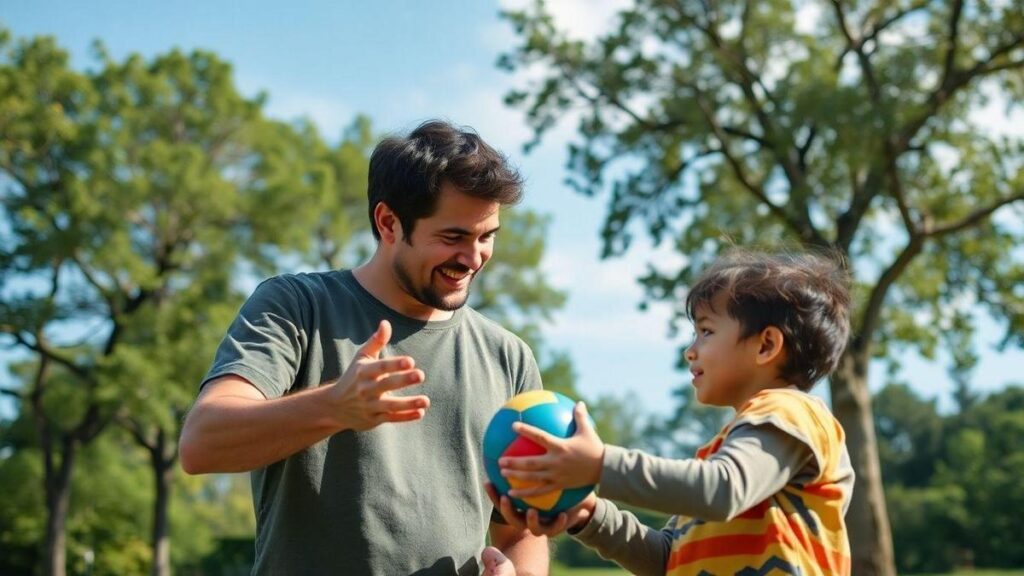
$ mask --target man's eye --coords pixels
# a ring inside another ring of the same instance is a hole
[[[448,244],[455,244],[459,242],[461,238],[457,236],[442,236],[442,241],[443,241]]]

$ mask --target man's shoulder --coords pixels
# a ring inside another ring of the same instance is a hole
[[[262,284],[273,287],[277,289],[290,291],[297,295],[303,295],[313,298],[321,298],[337,291],[338,287],[348,286],[350,274],[344,270],[331,270],[327,271],[301,272],[282,273],[272,276],[263,281]]]
[[[466,326],[483,333],[491,340],[509,346],[520,348],[529,349],[529,347],[522,338],[496,321],[469,306],[463,307],[464,315],[463,321]]]

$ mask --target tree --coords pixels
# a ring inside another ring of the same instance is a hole
[[[651,269],[642,279],[647,299],[672,302],[680,319],[687,282],[727,244],[795,245],[831,251],[846,258],[857,283],[854,330],[839,368],[830,381],[833,409],[845,429],[859,483],[847,518],[853,547],[853,573],[893,575],[893,553],[879,466],[867,370],[873,358],[895,363],[902,352],[915,349],[932,358],[943,333],[957,333],[960,342],[972,342],[977,310],[984,309],[1007,327],[1005,345],[1024,345],[1024,268],[1020,250],[1024,196],[1024,146],[1019,135],[997,135],[973,122],[974,114],[991,101],[1007,114],[1024,100],[1024,7],[1018,2],[925,2],[703,0],[698,2],[637,1],[619,13],[616,28],[592,41],[575,40],[559,29],[540,1],[525,10],[506,13],[522,42],[498,62],[506,70],[530,70],[530,84],[507,95],[508,104],[523,108],[538,140],[567,113],[578,113],[578,140],[569,146],[570,185],[589,196],[611,189],[602,234],[605,258],[626,254],[639,227],[657,244],[667,243],[687,258],[680,269]]]
[[[11,391],[34,418],[44,461],[47,508],[46,574],[65,573],[66,525],[73,472],[78,454],[113,422],[123,423],[149,455],[156,486],[153,524],[154,574],[168,574],[167,506],[176,457],[177,427],[194,393],[201,358],[209,358],[219,336],[209,327],[221,325],[242,297],[231,283],[245,248],[280,243],[275,231],[253,229],[251,214],[262,209],[246,191],[252,129],[260,120],[261,97],[246,99],[235,90],[229,66],[208,53],[170,53],[148,62],[137,56],[115,63],[98,47],[101,66],[97,72],[81,73],[69,69],[66,54],[48,37],[12,43],[4,40],[1,74],[8,96],[0,105],[5,138],[0,146],[0,173],[3,177],[4,258],[0,262],[0,288],[4,290],[2,335],[33,358],[33,374],[21,391]]]

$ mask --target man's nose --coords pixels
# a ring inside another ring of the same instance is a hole
[[[475,243],[459,253],[458,262],[474,271],[479,270],[486,261],[488,257],[484,248]]]

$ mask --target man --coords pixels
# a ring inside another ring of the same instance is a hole
[[[519,201],[523,182],[502,156],[473,133],[436,121],[424,123],[405,138],[385,138],[370,159],[368,194],[372,230],[378,242],[371,260],[355,269],[279,276],[263,282],[241,309],[222,342],[183,429],[180,445],[182,467],[189,473],[250,471],[257,522],[255,574],[479,574],[482,560],[489,574],[547,574],[547,539],[490,519],[494,510],[483,485],[481,439],[490,417],[510,396],[542,386],[535,359],[522,341],[465,305],[472,280],[490,258],[499,226],[499,207]],[[494,548],[483,549],[487,529]]]

